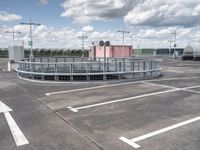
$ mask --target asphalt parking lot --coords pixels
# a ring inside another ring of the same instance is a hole
[[[47,83],[35,83],[18,79],[16,72],[9,72],[3,71],[6,61],[0,59],[1,63],[0,78],[0,101],[13,110],[9,112],[12,117],[24,136],[18,139],[21,140],[24,138],[28,141],[18,145],[10,130],[4,113],[0,113],[0,149],[3,150],[131,150],[135,149],[148,150],[200,150],[200,101],[199,97],[200,93],[200,67],[199,62],[175,60],[173,59],[163,59],[162,64],[162,77],[156,79],[140,81],[131,81],[129,80],[104,82],[82,83],[61,83],[57,84]]]

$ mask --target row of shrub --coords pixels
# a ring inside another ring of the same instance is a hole
[[[62,49],[33,49],[33,53],[34,57],[46,57],[63,56],[76,56],[78,57],[83,55],[84,57],[88,57],[88,50],[85,50],[83,51],[79,49],[78,50],[74,49],[70,50],[69,48],[68,50]],[[0,49],[0,57],[4,57],[4,58],[8,57],[8,49]],[[24,52],[25,57],[29,57],[30,55],[30,49],[25,49]]]

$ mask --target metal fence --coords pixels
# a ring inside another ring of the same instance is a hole
[[[46,58],[41,58],[25,59],[20,61],[17,71],[19,75],[24,78],[29,78],[39,80],[47,80],[64,81],[87,80],[99,80],[120,79],[143,79],[156,77],[160,76],[160,61],[156,60],[145,59],[125,58],[105,58],[107,59],[99,58],[95,58],[61,57],[50,57]]]

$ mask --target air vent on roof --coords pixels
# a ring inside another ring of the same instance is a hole
[[[104,46],[105,42],[104,44],[104,41],[100,41],[99,44],[100,46]]]

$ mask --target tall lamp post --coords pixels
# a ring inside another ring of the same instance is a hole
[[[177,46],[176,42],[177,32],[176,30],[173,32],[172,33],[174,36],[174,53],[176,56],[176,52],[175,54],[176,50],[175,50]]]
[[[124,59],[124,45],[125,33],[130,33],[130,31],[125,31],[125,29],[122,30],[116,31],[122,33],[123,36],[122,37],[123,44],[122,47],[122,56]]]
[[[169,46],[169,58],[171,55],[171,46],[173,45],[171,45],[173,41],[174,40],[170,40],[168,41],[170,45]]]
[[[40,23],[36,23],[32,22],[32,19],[31,16],[29,22],[22,22],[19,24],[24,25],[29,25],[30,27],[30,40],[28,44],[30,45],[31,49],[30,59],[31,58],[33,58],[33,44],[32,31],[32,26],[40,26],[41,24]]]
[[[85,37],[83,31],[81,36],[78,36],[79,40],[80,38],[82,42],[82,57],[84,57],[84,45],[85,39],[89,38],[86,36]]]
[[[11,33],[13,37],[13,46],[15,46],[15,33],[21,34],[21,32],[19,32],[15,31],[14,27],[13,26],[13,31],[6,31],[6,33]]]
[[[132,33],[130,37],[131,39],[131,46],[133,46],[133,35]]]

